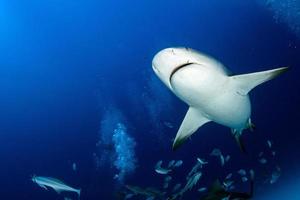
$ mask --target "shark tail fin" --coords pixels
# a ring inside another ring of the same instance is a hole
[[[78,189],[77,192],[78,196],[78,200],[80,199],[81,191],[81,189]]]
[[[281,74],[287,71],[288,69],[288,67],[280,67],[282,68],[278,68],[270,70],[259,72],[245,74],[232,76],[230,77],[231,79],[232,80],[236,82],[238,89],[238,91],[237,92],[242,95],[247,95],[252,89],[261,84],[276,77]]]

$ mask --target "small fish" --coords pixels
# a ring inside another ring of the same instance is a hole
[[[201,172],[198,172],[196,173],[191,177],[188,179],[186,184],[182,190],[181,189],[180,194],[182,194],[189,190],[190,190],[196,185],[200,178],[201,178],[202,174]]]
[[[258,156],[261,157],[263,156],[264,152],[260,152]]]
[[[172,170],[170,169],[166,169],[161,167],[162,163],[162,160],[161,160],[157,162],[155,166],[155,171],[159,174],[164,174],[162,175],[170,173]]]
[[[271,151],[273,152],[271,153],[274,158],[276,154],[276,152],[275,151]]]
[[[174,127],[172,123],[168,122],[164,122],[164,125],[169,128],[172,129]]]
[[[218,149],[217,148],[213,149],[213,151],[209,154],[212,156],[220,156],[221,155],[221,151]]]
[[[77,167],[76,163],[73,163],[72,166],[73,171],[76,172],[77,171]]]
[[[254,170],[252,169],[250,169],[249,172],[251,180],[254,180],[255,174]]]
[[[114,179],[116,180],[119,179],[119,174],[115,174],[113,178]]]
[[[168,188],[169,184],[170,183],[166,182],[163,184],[163,188],[166,189]]]
[[[191,170],[188,174],[186,178],[187,180],[195,173],[196,173],[201,166],[201,164],[197,161],[193,168]]]
[[[35,176],[33,176],[31,180],[35,183],[39,185],[41,187],[47,190],[47,187],[51,188],[57,192],[58,194],[62,192],[74,192],[78,194],[78,198],[80,198],[81,189],[76,189],[71,187],[67,185],[61,181],[57,179],[49,177]]]
[[[222,200],[230,200],[230,195],[228,196],[221,199]]]
[[[202,168],[204,164],[205,165],[209,163],[203,159],[197,158],[197,160],[199,163],[200,164],[200,168]]]
[[[225,160],[223,156],[224,155],[220,155],[220,160],[221,166],[224,166],[225,164]]]
[[[172,192],[174,192],[178,190],[181,186],[180,182],[179,184],[178,182],[173,188]]]
[[[242,182],[247,182],[248,180],[248,178],[244,176],[242,177],[241,178]]]
[[[206,187],[202,187],[198,189],[198,192],[204,192],[208,189]]]
[[[168,168],[174,167],[172,166],[175,164],[175,160],[171,160],[168,164]]]
[[[132,198],[134,195],[135,194],[130,193],[128,194],[126,194],[125,199],[125,200],[128,199]]]
[[[267,159],[263,158],[259,159],[259,162],[262,164],[266,164],[267,163]]]
[[[237,173],[242,176],[245,176],[246,175],[246,171],[244,169],[240,169]]]
[[[229,173],[225,178],[226,180],[227,178],[227,180],[232,178],[232,173]]]
[[[159,174],[164,174],[162,175],[168,174],[173,170],[161,168],[156,168],[155,171]]]
[[[165,194],[164,193],[154,188],[144,188],[146,189],[137,186],[129,185],[125,185],[125,186],[128,190],[132,192],[136,195],[141,195],[149,197],[151,196],[152,197],[161,197]]]
[[[161,160],[157,162],[155,166],[155,168],[160,168],[163,162],[162,160]]]
[[[228,189],[228,187],[229,189],[231,185],[232,186],[234,182],[235,181],[225,180],[223,183],[224,187]]]
[[[281,174],[281,171],[279,167],[278,166],[274,172],[273,170],[270,180],[270,184],[272,184],[276,183],[279,178]]]
[[[230,155],[227,155],[225,158],[225,162],[228,162],[230,159],[231,158]]]
[[[180,167],[183,163],[183,161],[181,160],[179,160],[175,162],[174,167]]]
[[[268,140],[267,139],[267,144],[269,148],[272,148],[272,141]]]
[[[168,177],[165,177],[164,181],[166,182],[170,182],[172,179],[172,177],[170,176],[166,176]]]
[[[235,187],[234,185],[231,185],[228,190],[232,190],[236,188]]]

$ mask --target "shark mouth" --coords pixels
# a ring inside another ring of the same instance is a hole
[[[194,63],[190,62],[192,63],[186,62],[188,63],[185,63],[174,68],[170,75],[169,80],[170,85],[171,83],[171,81],[174,74],[179,70],[185,67],[191,65],[196,63]]]

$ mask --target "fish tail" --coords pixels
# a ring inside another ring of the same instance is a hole
[[[80,199],[81,191],[81,189],[78,189],[77,192],[78,196],[78,200]]]

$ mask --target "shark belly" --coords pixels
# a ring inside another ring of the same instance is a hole
[[[245,128],[251,113],[251,107],[250,100],[248,95],[241,95],[237,93],[233,85],[226,75],[219,73],[214,70],[197,65],[193,66],[193,65],[182,69],[173,75],[171,84],[174,94],[190,106],[196,108],[203,115],[210,120],[233,129],[241,130]]]
[[[220,96],[213,102],[209,104],[205,105],[202,106],[205,111],[209,115],[211,120],[219,124],[238,130],[242,130],[246,128],[251,114],[251,105],[250,100],[248,95],[244,96],[238,95],[240,94],[235,94],[231,92],[232,93],[227,93]]]

